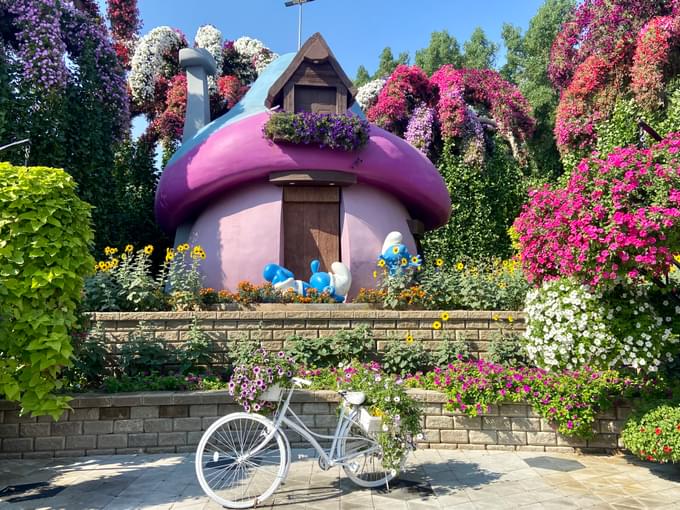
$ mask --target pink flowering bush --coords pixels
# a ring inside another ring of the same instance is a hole
[[[408,120],[416,107],[423,103],[429,105],[435,100],[432,86],[426,74],[417,66],[399,65],[388,79],[378,96],[376,103],[368,110],[367,115],[368,120],[383,128],[402,136],[407,126]]]
[[[571,175],[566,186],[553,189],[547,186],[531,193],[530,199],[513,225],[519,236],[522,263],[529,279],[536,284],[562,276],[573,276],[585,283],[593,285],[643,277],[657,278],[668,273],[674,261],[672,256],[680,250],[680,133],[674,133],[648,149],[620,148],[605,156],[596,155],[581,162]]]
[[[655,110],[664,105],[664,80],[665,69],[670,60],[672,49],[680,46],[680,16],[661,16],[652,19],[643,28],[638,36],[631,72],[631,88],[639,104],[650,110]]]
[[[620,394],[626,389],[636,385],[632,380],[621,376],[616,371],[596,371],[588,368],[578,371],[566,371],[550,372],[537,368],[522,367],[518,368],[508,367],[482,360],[471,360],[467,362],[460,361],[424,374],[417,374],[406,379],[406,386],[421,387],[445,392],[448,397],[447,410],[477,416],[490,412],[492,405],[510,402],[527,403],[562,434],[570,436],[588,437],[592,435],[592,425],[598,412],[611,406],[611,394]]]
[[[597,147],[601,129],[611,130],[613,126],[602,126],[615,115],[616,106],[631,98],[647,111],[672,116],[672,112],[666,112],[666,89],[670,84],[674,59],[680,49],[680,39],[678,30],[680,11],[677,0],[584,0],[575,11],[573,19],[563,25],[553,44],[548,74],[553,83],[562,93],[556,115],[555,135],[559,149],[567,166],[571,167],[583,156]],[[665,133],[663,118],[657,115],[646,119]],[[634,123],[641,113],[637,110],[633,118],[620,119],[624,123]],[[638,140],[635,134],[624,142],[633,143]],[[616,127],[616,131],[625,132],[622,128]]]

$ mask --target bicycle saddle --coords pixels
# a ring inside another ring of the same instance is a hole
[[[342,395],[346,402],[352,405],[360,405],[364,403],[366,396],[364,392],[343,392]]]

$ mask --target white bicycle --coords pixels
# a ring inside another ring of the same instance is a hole
[[[347,476],[357,485],[367,488],[379,487],[388,484],[397,474],[397,470],[386,470],[382,465],[382,449],[371,431],[374,427],[366,425],[359,417],[366,414],[361,407],[365,400],[364,392],[339,392],[344,400],[333,436],[320,435],[311,431],[289,407],[295,387],[309,386],[312,382],[293,377],[293,386],[282,400],[272,420],[264,415],[241,412],[230,414],[219,419],[206,430],[198,445],[195,463],[197,477],[201,487],[210,498],[227,508],[249,508],[257,506],[271,496],[286,478],[291,462],[291,446],[281,426],[285,425],[305,438],[319,454],[319,464],[322,469],[328,469],[334,466],[342,466]],[[315,438],[332,440],[330,448],[326,451]],[[399,464],[401,470],[408,454],[408,450]]]

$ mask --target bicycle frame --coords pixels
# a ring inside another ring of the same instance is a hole
[[[368,448],[357,453],[350,455],[341,456],[339,451],[340,439],[351,438],[357,436],[345,436],[346,432],[353,423],[358,425],[355,418],[359,410],[351,409],[348,413],[346,406],[342,404],[340,414],[333,437],[312,432],[292,410],[288,407],[295,389],[290,389],[277,414],[270,430],[261,443],[243,456],[246,458],[255,455],[264,448],[284,424],[305,438],[316,451],[327,466],[332,467],[337,465],[348,466],[348,461],[362,454],[367,454],[380,449],[377,442],[365,437],[360,438],[372,445]],[[326,451],[315,438],[332,440],[331,447]],[[286,416],[289,412],[294,421]]]

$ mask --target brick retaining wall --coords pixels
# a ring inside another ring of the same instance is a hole
[[[137,328],[140,321],[145,321],[154,334],[155,338],[173,347],[179,347],[185,338],[195,316],[199,327],[211,337],[213,348],[213,363],[225,363],[230,344],[245,339],[259,340],[264,347],[271,350],[283,349],[286,339],[293,335],[308,337],[321,337],[331,335],[343,329],[364,325],[371,329],[374,337],[370,350],[382,352],[389,339],[404,339],[410,333],[416,339],[423,340],[427,349],[436,349],[443,338],[460,339],[467,341],[472,354],[478,357],[486,352],[493,335],[502,328],[524,331],[524,314],[520,312],[498,311],[451,311],[441,330],[433,331],[432,324],[434,320],[439,320],[443,311],[399,311],[370,309],[366,306],[351,305],[261,305],[254,310],[183,312],[99,312],[90,314],[92,322],[102,322],[107,334],[107,342],[110,352],[116,355],[127,339],[129,332]]]
[[[20,417],[15,403],[0,401],[0,458],[32,458],[141,453],[172,453],[193,452],[204,430],[219,417],[242,409],[233,404],[225,391],[205,392],[165,392],[117,394],[111,395],[91,394],[77,395],[71,403],[73,409],[66,412],[57,423],[48,417]],[[622,447],[619,434],[631,408],[622,405],[598,416],[594,426],[595,436],[587,441],[568,438],[554,432],[548,423],[537,415],[526,405],[511,404],[494,406],[490,413],[475,418],[443,410],[446,395],[435,391],[409,390],[424,405],[425,437],[422,447],[575,452],[611,451]],[[334,391],[298,391],[294,396],[292,407],[309,427],[320,434],[333,434],[336,422],[336,410],[340,396]],[[302,446],[298,439],[291,437],[293,446]]]

